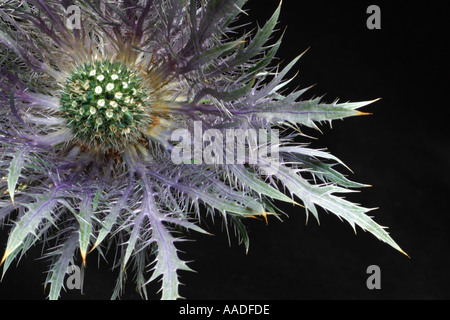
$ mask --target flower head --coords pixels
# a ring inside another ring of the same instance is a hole
[[[148,88],[143,85],[143,79],[138,72],[118,62],[96,60],[95,62],[85,64],[73,69],[63,86],[60,99],[61,107],[61,115],[65,120],[78,142],[92,149],[107,151],[116,151],[121,150],[145,137],[145,132],[151,125],[153,121],[151,115],[152,106],[151,95]],[[120,99],[125,95],[134,95],[133,100],[121,101],[121,109],[115,114],[108,106],[117,106],[115,99]],[[124,136],[123,132],[111,131],[110,126],[118,127],[131,133]],[[145,105],[145,108],[138,108],[138,105]],[[82,111],[85,107],[85,112]]]
[[[58,299],[66,270],[80,252],[84,264],[89,251],[112,247],[118,249],[119,284],[112,296],[118,296],[127,272],[136,271],[137,288],[143,296],[147,296],[145,286],[150,281],[161,277],[162,299],[179,298],[179,270],[191,270],[179,256],[175,244],[182,238],[178,231],[188,229],[205,233],[199,222],[206,215],[220,214],[226,224],[233,224],[248,249],[248,239],[243,222],[248,216],[266,219],[272,214],[275,200],[301,206],[318,218],[318,206],[370,232],[380,239],[401,250],[385,231],[365,214],[369,211],[335,195],[363,185],[350,181],[331,167],[330,161],[341,163],[337,158],[325,152],[308,148],[298,142],[303,136],[290,128],[297,126],[316,127],[317,123],[363,114],[356,110],[374,101],[355,103],[323,103],[318,99],[301,101],[302,90],[283,95],[280,90],[289,82],[283,79],[301,56],[280,70],[271,63],[282,40],[269,43],[280,13],[280,6],[263,27],[235,39],[230,38],[236,30],[230,25],[243,10],[245,0],[180,1],[164,0],[101,1],[49,0],[5,0],[0,5],[0,157],[0,221],[14,220],[1,263],[5,271],[13,261],[41,239],[47,240],[55,246],[46,255],[51,261],[46,283],[50,286],[49,298]],[[80,28],[73,28],[66,19],[69,6],[78,7]],[[288,132],[280,137],[277,133],[280,128]],[[149,265],[151,276],[145,276]],[[307,173],[316,179],[307,180]]]

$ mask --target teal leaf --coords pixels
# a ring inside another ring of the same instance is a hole
[[[356,232],[356,225],[371,233],[380,240],[388,244],[397,250],[405,254],[403,250],[399,246],[389,235],[385,230],[385,228],[379,225],[366,214],[373,209],[364,208],[341,198],[335,195],[337,193],[346,193],[350,190],[331,185],[312,185],[293,169],[280,165],[277,169],[276,177],[287,187],[292,194],[297,196],[304,204],[307,210],[313,213],[318,221],[318,214],[316,206],[322,207],[326,210],[347,221],[353,228]]]
[[[4,255],[0,263],[1,265],[8,256],[20,247],[26,237],[30,234],[36,235],[36,231],[40,224],[45,220],[49,221],[53,224],[52,211],[57,203],[56,196],[56,191],[53,190],[48,193],[36,196],[37,201],[30,204],[21,204],[27,208],[27,209],[17,222],[10,234],[7,243]]]
[[[79,225],[79,243],[80,251],[84,266],[86,263],[86,255],[88,251],[88,247],[90,242],[90,238],[92,234],[93,226],[92,226],[94,214],[93,207],[93,201],[91,196],[87,194],[83,194],[83,197],[79,205],[79,213],[75,217],[77,218]]]
[[[281,9],[281,2],[270,19],[266,23],[263,28],[259,28],[255,36],[254,37],[245,48],[240,48],[237,54],[232,56],[223,63],[223,67],[212,69],[208,75],[211,76],[231,71],[237,66],[245,63],[265,50],[264,46],[271,36],[278,21]]]
[[[231,216],[231,220],[234,224],[236,228],[240,241],[244,244],[246,251],[247,254],[249,250],[250,241],[248,233],[244,224],[241,217],[237,216]]]
[[[364,115],[367,114],[356,110],[372,103],[378,100],[353,103],[337,103],[337,102],[329,104],[320,102],[320,99],[315,99],[313,100],[296,102],[287,104],[282,100],[268,103],[264,103],[256,106],[251,110],[240,112],[243,114],[252,114],[257,117],[262,118],[274,124],[280,124],[291,123],[303,125],[317,129],[316,122],[329,121],[360,115]]]
[[[208,2],[203,15],[200,21],[197,32],[195,37],[200,45],[207,39],[211,37],[214,33],[222,31],[227,25],[231,23],[235,16],[239,13],[241,8],[245,2],[244,0],[210,0]]]
[[[167,178],[152,172],[148,173],[165,184],[174,188],[179,191],[188,195],[195,203],[199,201],[208,207],[218,210],[224,217],[228,214],[233,214],[241,216],[247,216],[264,215],[265,213],[264,208],[261,203],[251,197],[247,197],[238,192],[231,190],[220,182],[216,181],[209,183],[207,187],[203,181],[202,186],[179,184]]]
[[[244,166],[234,165],[229,166],[234,175],[245,185],[259,194],[264,195],[271,198],[290,203],[295,203],[292,199],[271,186],[257,177],[259,176],[247,170]]]
[[[214,47],[201,53],[202,54],[197,55],[188,62],[188,66],[184,70],[185,72],[193,70],[203,64],[210,63],[211,61],[229,53],[235,48],[244,42],[242,39],[241,39],[223,44],[217,47]]]
[[[16,188],[23,166],[24,166],[26,157],[27,157],[29,148],[28,147],[18,151],[14,154],[9,166],[8,173],[7,184],[8,182],[8,191],[11,198],[12,203],[14,204],[14,197]]]
[[[121,198],[117,202],[111,209],[107,215],[100,223],[102,227],[101,228],[98,234],[95,242],[91,250],[93,250],[104,241],[105,238],[110,234],[113,227],[116,224],[121,213],[127,206],[127,201],[132,191],[132,187],[128,187]]]
[[[124,257],[122,260],[122,269],[125,268],[132,254],[136,249],[136,244],[140,238],[143,227],[144,229],[144,224],[146,216],[151,213],[145,211],[141,211],[135,216],[133,216],[127,224],[132,225],[131,230],[129,233],[129,237],[127,241],[122,245],[126,248],[125,251]]]
[[[156,250],[153,271],[151,278],[146,282],[148,283],[160,277],[162,278],[161,291],[162,293],[161,300],[174,300],[180,298],[178,289],[180,284],[179,276],[177,272],[182,270],[187,271],[192,271],[185,262],[178,257],[178,251],[175,246],[176,241],[171,234],[168,228],[165,224],[167,221],[165,215],[159,210],[151,192],[149,185],[146,183],[144,199],[141,209],[143,213],[149,221],[149,225],[151,229],[151,235],[148,243],[155,244]]]
[[[349,188],[359,188],[368,187],[368,185],[363,184],[355,182],[350,180],[341,173],[337,171],[332,168],[334,164],[327,164],[320,161],[312,157],[306,155],[296,154],[294,159],[302,164],[302,167],[308,170],[323,182],[331,182],[344,187]]]
[[[232,91],[223,91],[215,90],[211,88],[207,88],[200,91],[197,95],[193,101],[194,104],[199,102],[201,98],[202,98],[207,95],[213,96],[214,97],[223,101],[230,101],[237,100],[245,95],[250,92],[255,82],[254,78],[242,87]]]
[[[17,264],[20,260],[26,253],[42,236],[46,231],[50,228],[51,224],[43,224],[42,228],[39,230],[37,235],[31,234],[31,233],[27,235],[20,245],[7,256],[3,263],[2,279],[10,265],[14,260],[14,259],[18,257]]]
[[[49,300],[56,300],[59,298],[62,287],[63,289],[64,279],[70,265],[73,264],[73,259],[76,249],[78,248],[79,234],[78,232],[73,232],[64,242],[51,252],[46,255],[48,257],[54,257],[54,261],[49,269],[47,278],[45,282],[45,286],[50,285]]]

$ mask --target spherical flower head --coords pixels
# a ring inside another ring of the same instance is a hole
[[[276,208],[279,202],[301,207],[318,219],[321,208],[373,234],[396,249],[402,251],[387,232],[367,215],[369,210],[344,199],[341,194],[363,186],[348,179],[332,165],[342,161],[326,152],[307,148],[300,127],[317,128],[320,123],[365,114],[357,110],[375,101],[351,103],[324,102],[319,99],[304,99],[303,94],[307,89],[288,92],[286,76],[302,55],[285,65],[272,63],[281,44],[274,36],[281,9],[280,4],[266,22],[252,33],[239,32],[233,23],[245,8],[246,0],[214,0],[196,1],[136,0],[124,1],[9,0],[0,2],[0,221],[8,227],[8,240],[1,260],[3,275],[10,266],[36,244],[42,241],[49,267],[45,283],[49,299],[58,299],[68,270],[72,264],[88,264],[97,251],[102,258],[107,249],[116,249],[114,268],[118,269],[118,282],[111,297],[119,297],[125,279],[134,279],[141,297],[148,298],[146,285],[158,278],[161,287],[160,299],[180,299],[180,271],[192,270],[178,253],[177,244],[193,231],[209,234],[202,226],[203,218],[219,215],[228,230],[236,230],[238,239],[249,249],[249,238],[244,223],[248,217],[268,222],[271,217],[279,217]]]
[[[151,115],[151,103],[149,91],[143,84],[143,80],[137,71],[120,62],[102,61],[98,60],[93,62],[83,64],[74,68],[65,83],[60,97],[61,109],[61,115],[80,144],[88,148],[110,152],[122,150],[138,141],[144,137],[144,131],[151,127],[152,120]],[[133,102],[129,98],[125,101],[122,97],[133,95]],[[111,126],[121,130],[110,131]],[[145,108],[138,108],[137,105],[145,105]],[[114,112],[109,106],[117,108]]]

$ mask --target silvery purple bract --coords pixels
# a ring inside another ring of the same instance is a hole
[[[281,69],[272,62],[282,41],[271,38],[280,13],[280,6],[263,27],[242,35],[235,21],[245,8],[245,0],[141,0],[94,1],[56,0],[5,0],[0,5],[0,221],[8,227],[9,238],[2,259],[3,273],[31,247],[41,241],[47,242],[45,255],[50,261],[46,283],[51,300],[59,297],[67,269],[79,256],[84,264],[89,252],[116,248],[118,257],[115,266],[120,274],[112,297],[119,296],[126,274],[131,272],[142,297],[147,298],[146,283],[160,279],[162,299],[179,299],[180,270],[191,270],[180,258],[175,244],[184,239],[186,229],[202,232],[201,222],[205,215],[219,215],[227,226],[234,228],[248,249],[249,242],[244,223],[246,218],[276,216],[275,203],[279,201],[303,207],[317,219],[319,207],[349,222],[353,228],[358,226],[401,251],[385,230],[366,215],[369,210],[343,199],[338,195],[365,186],[351,181],[333,168],[335,164],[342,164],[336,157],[298,142],[304,138],[298,129],[302,126],[313,127],[322,122],[364,114],[356,110],[374,101],[354,103],[324,103],[319,99],[301,100],[306,89],[285,94],[288,72],[301,56]],[[266,133],[263,143],[253,144],[247,132]],[[226,137],[231,130],[236,145],[220,144],[219,137]],[[217,160],[228,154],[227,161],[202,161],[207,150]],[[183,128],[187,134],[174,139],[173,132]],[[272,158],[259,151],[272,149]]]

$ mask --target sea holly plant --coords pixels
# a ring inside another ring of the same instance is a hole
[[[288,74],[301,56],[283,67],[273,62],[282,40],[274,37],[281,8],[281,3],[264,25],[243,33],[236,20],[245,10],[245,0],[122,0],[118,1],[54,0],[4,0],[0,5],[0,218],[8,237],[1,260],[2,275],[32,247],[42,242],[45,257],[49,267],[45,284],[49,299],[59,299],[68,267],[77,260],[85,265],[87,255],[97,253],[104,257],[107,250],[117,250],[113,267],[118,271],[118,278],[112,298],[120,296],[127,273],[134,273],[137,289],[143,298],[147,298],[146,284],[159,280],[161,299],[179,299],[180,271],[191,269],[180,257],[176,242],[185,240],[193,232],[208,233],[201,224],[205,217],[219,216],[228,229],[235,229],[238,237],[248,249],[249,241],[244,221],[249,218],[276,219],[276,203],[285,202],[304,210],[319,219],[319,207],[345,220],[354,228],[362,228],[401,252],[399,247],[383,228],[367,215],[370,210],[345,200],[341,195],[364,185],[350,181],[334,167],[341,161],[325,151],[309,148],[301,127],[317,128],[320,123],[364,114],[359,109],[375,101],[348,103],[326,103],[320,99],[304,100],[303,95],[307,89],[287,93]],[[69,6],[80,14],[77,29],[68,23]],[[185,134],[173,137],[177,129],[183,129]],[[226,137],[236,144],[220,143]]]

